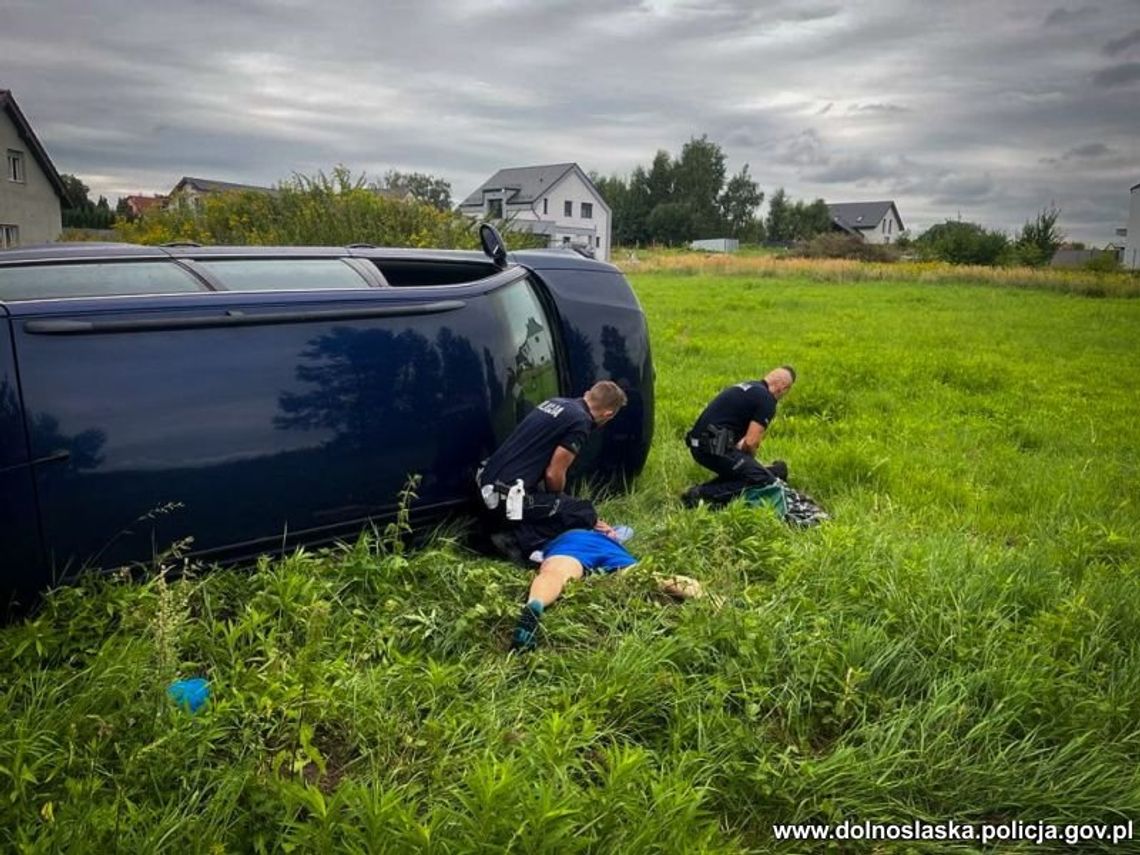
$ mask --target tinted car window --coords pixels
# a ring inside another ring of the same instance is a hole
[[[333,289],[361,289],[370,287],[368,282],[347,264],[338,259],[205,260],[199,259],[196,263],[218,279],[227,290],[236,291]]]
[[[151,262],[136,262],[41,265],[22,267],[0,267],[0,300],[10,301],[78,297],[182,293],[209,290],[183,268],[173,262]]]
[[[559,393],[558,370],[555,362],[553,338],[549,323],[529,281],[523,281],[498,290],[490,294],[494,309],[504,321],[503,328],[509,331],[511,348],[514,352],[513,364],[507,365],[508,393],[525,409]]]

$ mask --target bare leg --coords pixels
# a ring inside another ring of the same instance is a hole
[[[568,556],[554,556],[543,561],[530,587],[527,604],[523,608],[510,645],[512,649],[521,652],[535,648],[539,619],[545,608],[551,604],[560,596],[567,580],[583,578],[583,564],[576,559]]]
[[[561,594],[566,582],[572,579],[579,579],[583,577],[583,565],[577,559],[567,556],[554,556],[543,561],[530,587],[528,601],[539,600],[545,608],[552,604]]]

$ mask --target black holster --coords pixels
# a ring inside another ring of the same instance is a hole
[[[699,434],[690,433],[687,437],[690,447],[694,448],[705,453],[720,456],[726,455],[735,448],[736,439],[731,430],[725,427],[712,426],[707,428]]]

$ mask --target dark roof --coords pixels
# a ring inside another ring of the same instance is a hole
[[[509,204],[529,203],[539,198],[570,171],[576,168],[576,163],[556,164],[500,169],[463,201],[460,206],[482,206],[484,191],[507,190],[515,191],[507,200]]]
[[[66,204],[71,204],[60,176],[16,102],[10,91],[5,89],[0,89],[0,106],[10,117],[15,125],[21,138],[27,145],[59,197]]]
[[[188,185],[201,192],[247,191],[268,192],[276,192],[271,188],[245,184],[183,176],[171,192],[173,194],[184,186]]]
[[[845,203],[829,203],[828,208],[833,219],[838,221],[840,225],[852,229],[861,229],[872,228],[878,225],[893,207],[901,228],[905,228],[894,202],[888,200],[884,201]]]
[[[861,238],[864,236],[858,230],[846,224],[846,222],[839,218],[832,215],[831,223],[838,229],[848,234]]]

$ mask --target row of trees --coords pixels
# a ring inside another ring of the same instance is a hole
[[[125,199],[121,197],[113,210],[105,196],[100,195],[97,201],[92,201],[89,188],[77,175],[61,174],[68,201],[62,211],[62,223],[64,228],[89,229],[113,229],[117,223],[131,223],[137,219]],[[370,190],[381,191],[400,197],[409,194],[417,201],[443,212],[449,212],[452,206],[451,185],[447,181],[425,173],[390,170],[379,180],[354,179],[353,183]]]
[[[765,196],[751,175],[748,163],[735,175],[727,175],[726,158],[721,146],[703,135],[684,144],[678,156],[659,149],[649,167],[638,165],[628,177],[590,175],[613,214],[613,239],[615,244],[661,243],[675,245],[702,238],[733,237],[745,242],[805,240],[830,229],[830,215],[822,198],[812,202],[792,201],[781,187],[771,197],[766,220],[757,215]]]
[[[329,174],[319,173],[312,177],[296,175],[271,193],[250,190],[208,194],[195,206],[183,200],[145,212],[137,221],[119,220],[114,227],[121,240],[145,244],[160,244],[172,241],[192,241],[203,244],[254,245],[343,245],[361,243],[400,247],[478,248],[476,221],[457,212],[420,202],[411,203],[376,193],[376,183],[352,174],[346,167],[337,167]],[[503,235],[510,248],[524,248],[544,244],[544,237],[506,230]]]
[[[66,228],[111,229],[117,218],[116,211],[112,210],[105,196],[100,195],[97,201],[91,201],[89,187],[76,176],[69,174],[60,174],[67,196],[67,202],[62,211],[62,225]],[[119,207],[125,209],[125,200],[120,200]]]
[[[949,221],[932,226],[911,242],[904,239],[899,245],[905,248],[911,245],[922,257],[960,264],[994,265],[1005,264],[1032,266],[1042,266],[1049,263],[1065,238],[1059,226],[1060,210],[1053,205],[1043,210],[1033,219],[1026,222],[1018,234],[1012,237],[999,230],[988,230],[975,222]]]

